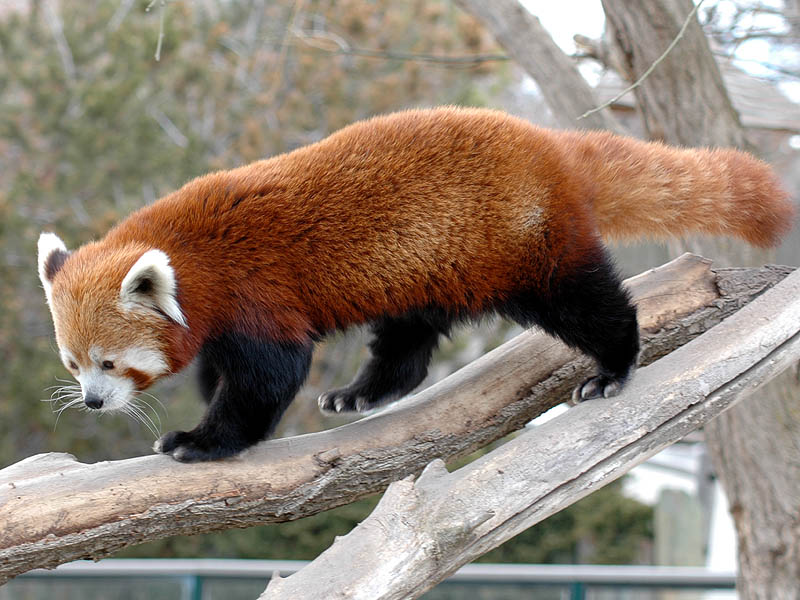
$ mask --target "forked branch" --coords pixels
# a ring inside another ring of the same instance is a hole
[[[412,476],[391,485],[371,516],[308,565],[286,579],[273,579],[259,600],[273,600],[305,597],[350,600],[398,600],[418,597],[455,570],[609,482],[709,420],[800,359],[800,275],[798,271],[710,331],[640,371],[618,398],[587,401],[450,474],[441,460],[431,462],[415,482]]]
[[[74,559],[104,557],[124,547],[157,538],[291,520],[332,508],[381,490],[391,482],[419,472],[434,459],[452,460],[524,426],[532,418],[569,397],[569,391],[593,366],[555,340],[537,332],[526,332],[441,382],[383,412],[330,431],[265,442],[233,459],[201,464],[180,464],[165,456],[151,455],[119,461],[83,465],[67,454],[36,455],[0,471],[0,582],[35,567],[51,567]],[[643,335],[643,362],[665,354],[705,331],[785,277],[790,268],[741,269],[712,272],[708,260],[688,255],[627,282],[638,305]],[[640,383],[650,375],[640,374]]]

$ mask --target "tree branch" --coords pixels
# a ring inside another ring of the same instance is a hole
[[[526,332],[441,382],[388,409],[355,423],[325,432],[265,442],[233,459],[199,464],[180,464],[165,456],[153,455],[118,461],[83,465],[67,454],[39,454],[0,471],[0,582],[34,567],[50,567],[79,558],[100,558],[124,547],[150,539],[296,519],[349,502],[385,488],[391,482],[419,471],[435,457],[450,461],[524,426],[529,420],[567,398],[572,387],[586,375],[590,363],[545,334]],[[638,307],[643,335],[643,362],[665,354],[709,328],[784,277],[790,268],[734,269],[713,273],[705,259],[689,255],[627,281]]]
[[[796,272],[716,327],[638,373],[620,397],[585,402],[450,474],[441,460],[431,462],[415,482],[412,476],[392,484],[369,518],[336,542],[313,562],[286,579],[274,578],[259,599],[322,598],[333,600],[400,600],[417,597],[465,564],[613,480],[722,412],[800,358],[800,272]]]
[[[58,51],[61,59],[63,70],[67,79],[70,84],[74,83],[76,78],[76,69],[72,53],[63,30],[63,24],[58,14],[52,4],[51,0],[44,2],[44,12],[45,20],[52,33]]]
[[[160,61],[161,52],[164,36],[164,30],[166,7],[166,0],[153,0],[145,7],[145,12],[149,12],[156,3],[159,2],[159,30],[157,42],[157,46],[155,51],[154,58],[156,62]]]
[[[586,111],[578,119],[584,119],[597,112],[605,108],[609,107],[620,99],[626,94],[636,89],[666,57],[683,37],[687,28],[698,10],[705,0],[699,0],[687,17],[678,33],[664,51],[644,72],[636,81],[613,98],[599,106]]]
[[[598,112],[579,122],[577,117],[597,104],[592,89],[580,74],[574,62],[564,54],[538,19],[516,0],[495,0],[488,2],[481,0],[455,0],[457,4],[480,20],[494,36],[496,40],[509,54],[537,83],[556,120],[564,127],[573,128],[607,129],[621,133],[622,127],[608,111]]]
[[[717,65],[709,50],[708,42],[696,18],[690,16],[690,3],[683,0],[661,0],[643,5],[622,0],[602,0],[614,55],[626,64],[620,73],[623,77],[639,75],[659,60],[659,68],[652,71],[634,90],[648,139],[658,139],[670,144],[679,145],[746,148],[746,140],[736,111],[732,105]],[[680,44],[675,45],[665,55],[661,49],[671,45],[679,31],[683,32]]]
[[[304,31],[298,28],[289,28],[295,39],[309,47],[330,54],[391,60],[440,64],[444,66],[472,68],[487,62],[504,62],[510,60],[509,56],[500,54],[437,55],[424,53],[413,53],[389,51],[352,46],[347,40],[338,35],[322,30]]]

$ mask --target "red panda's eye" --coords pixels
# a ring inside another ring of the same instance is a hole
[[[79,370],[79,368],[77,364],[73,361],[70,361],[69,364],[69,368],[72,370]]]
[[[105,370],[110,370],[114,368],[114,364],[112,361],[106,360],[102,362],[102,368]]]

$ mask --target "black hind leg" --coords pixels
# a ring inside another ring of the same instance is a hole
[[[557,337],[595,359],[599,367],[599,373],[583,382],[573,393],[573,402],[598,397],[609,397],[617,394],[635,368],[639,350],[639,338],[636,311],[627,292],[622,287],[620,278],[604,252],[599,261],[554,279],[548,294],[535,290],[521,292],[501,307],[499,312],[525,326],[537,324],[548,333]]]
[[[449,331],[450,322],[446,317],[433,311],[428,313],[396,318],[383,318],[372,326],[374,337],[370,344],[371,356],[359,371],[354,380],[346,387],[329,391],[320,396],[318,401],[321,411],[335,413],[356,411],[363,412],[401,397],[415,388],[426,377],[431,356],[438,343],[439,335]]]

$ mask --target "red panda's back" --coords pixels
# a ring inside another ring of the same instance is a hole
[[[519,286],[547,279],[555,261],[586,237],[576,182],[560,172],[564,165],[550,133],[506,114],[490,110],[446,108],[429,111],[409,111],[356,123],[315,144],[247,166],[199,178],[172,195],[134,215],[122,229],[136,228],[138,235],[169,236],[173,252],[203,256],[205,268],[231,290],[228,301],[255,296],[273,315],[279,302],[284,313],[306,314],[314,329],[324,330],[433,304],[476,313]]]

